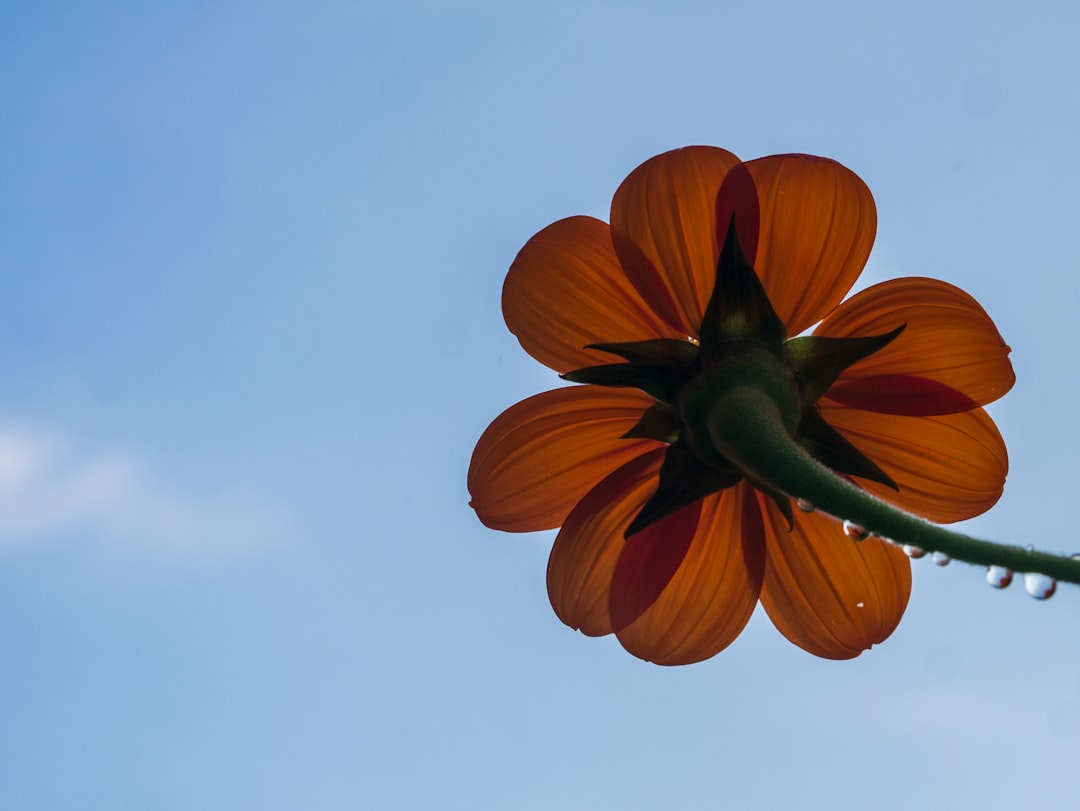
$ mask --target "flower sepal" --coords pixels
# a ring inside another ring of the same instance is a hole
[[[732,215],[718,260],[714,287],[702,319],[700,337],[703,357],[707,363],[727,356],[730,343],[752,340],[779,351],[787,337],[786,329],[768,297],[755,270],[744,253],[738,239],[734,215]]]
[[[825,420],[814,406],[803,410],[795,438],[796,442],[814,458],[835,472],[880,483],[898,492],[899,488],[893,479]]]
[[[699,361],[700,349],[696,343],[677,339],[660,338],[642,341],[614,343],[604,343],[592,344],[585,347],[616,355],[631,363],[658,365],[681,370],[688,370]]]
[[[847,368],[885,347],[902,333],[907,324],[902,324],[890,332],[874,336],[841,338],[810,335],[793,338],[784,344],[784,353],[786,358],[796,370],[800,380],[804,402],[809,404],[817,401]]]
[[[680,433],[677,413],[671,405],[662,402],[658,402],[645,410],[638,422],[620,438],[625,439],[648,438],[672,445],[678,440]]]
[[[667,449],[659,474],[657,490],[642,508],[626,529],[624,536],[628,538],[670,515],[710,495],[733,486],[743,479],[743,475],[733,464],[725,461],[712,465],[704,463],[687,445],[685,440],[678,440]]]
[[[687,380],[687,375],[677,369],[653,364],[637,363],[621,363],[587,367],[562,374],[561,378],[571,382],[611,387],[633,387],[645,392],[663,403],[675,404],[679,392]]]

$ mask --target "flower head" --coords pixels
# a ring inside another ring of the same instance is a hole
[[[878,538],[851,543],[829,516],[792,509],[788,496],[731,463],[696,435],[691,404],[712,368],[751,368],[760,355],[792,392],[786,423],[795,442],[826,466],[889,502],[936,522],[953,522],[983,513],[1000,497],[1007,469],[1005,443],[982,406],[1007,392],[1014,380],[1005,343],[976,300],[947,283],[927,278],[903,278],[875,285],[843,302],[871,252],[877,214],[870,191],[854,173],[834,161],[803,155],[770,156],[745,163],[719,147],[691,147],[654,156],[631,173],[613,196],[610,225],[588,216],[554,222],[527,242],[510,268],[502,295],[506,323],[530,355],[581,386],[558,388],[520,402],[499,416],[479,439],[468,474],[472,505],[485,525],[512,532],[559,528],[548,567],[548,593],[563,622],[591,636],[613,633],[631,654],[662,664],[683,664],[710,658],[736,639],[759,601],[782,635],[814,655],[848,659],[890,636],[905,610],[910,590],[910,564],[900,548]]]

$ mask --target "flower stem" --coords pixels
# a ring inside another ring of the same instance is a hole
[[[1016,572],[1038,572],[1059,581],[1080,584],[1080,560],[977,539],[926,521],[890,505],[838,476],[817,461],[794,442],[784,425],[780,411],[773,398],[756,386],[731,386],[711,404],[706,428],[716,448],[748,475],[772,486],[794,498],[804,499],[828,514],[854,522],[875,535],[930,552],[940,552],[955,560],[986,566],[1002,566]]]

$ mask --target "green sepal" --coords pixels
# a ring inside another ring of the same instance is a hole
[[[787,338],[785,326],[774,310],[754,269],[745,256],[739,243],[733,214],[718,261],[715,285],[704,314],[700,332],[701,347],[706,360],[713,360],[723,354],[725,344],[732,341],[751,339],[778,349]]]
[[[826,466],[837,472],[879,483],[899,491],[898,485],[878,466],[828,423],[814,407],[804,409],[795,438],[797,443],[812,456]]]
[[[743,474],[733,467],[729,470],[719,470],[700,461],[689,449],[681,439],[668,448],[659,473],[659,482],[657,491],[642,508],[623,534],[627,538],[681,509],[690,505],[707,496],[737,484],[743,478]]]
[[[576,370],[560,375],[563,379],[573,382],[612,387],[630,387],[639,389],[666,403],[674,403],[681,387],[686,380],[686,376],[679,370],[652,364],[624,363],[588,367]]]
[[[677,441],[679,434],[679,426],[676,412],[671,406],[664,403],[658,402],[646,410],[636,425],[620,437],[625,439],[636,438],[650,438],[671,444]]]
[[[808,404],[815,402],[822,396],[845,369],[876,352],[894,340],[906,328],[905,323],[890,332],[874,336],[852,337],[805,336],[792,339],[784,345],[785,352],[799,374],[803,387],[803,400]]]
[[[792,507],[792,500],[790,496],[776,488],[752,477],[748,477],[748,480],[754,488],[771,498],[787,522],[787,528],[789,532],[794,528],[794,515]]]
[[[685,340],[662,338],[633,342],[593,344],[584,348],[594,349],[619,356],[632,363],[664,366],[679,369],[687,369],[699,359],[700,348],[695,344]]]

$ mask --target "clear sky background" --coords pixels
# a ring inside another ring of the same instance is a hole
[[[865,179],[879,204],[878,240],[861,284],[909,274],[944,278],[975,295],[1012,346],[1018,384],[992,411],[1011,449],[1011,472],[1002,502],[967,528],[998,540],[1077,552],[1076,310],[1080,294],[1079,7],[1069,2],[421,2],[11,2],[0,4],[0,809],[234,809],[1074,808],[1080,733],[1080,588],[1064,587],[1046,604],[1027,597],[1020,582],[997,593],[974,567],[915,562],[911,608],[891,639],[853,662],[820,661],[785,642],[760,611],[731,648],[707,663],[672,670],[635,661],[611,639],[589,640],[561,626],[548,605],[543,576],[553,533],[517,536],[485,530],[467,506],[465,475],[474,440],[504,407],[558,383],[504,329],[499,306],[502,277],[518,249],[543,225],[578,212],[602,217],[621,178],[652,154],[696,142],[723,146],[746,158],[793,150],[837,158]]]

